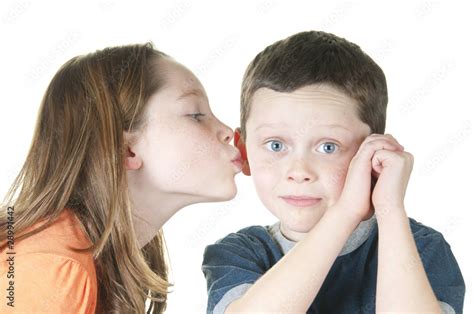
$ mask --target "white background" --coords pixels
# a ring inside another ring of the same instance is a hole
[[[472,130],[474,121],[472,94],[473,52],[472,44],[472,11],[467,6],[467,1],[400,1],[387,3],[380,1],[284,1],[280,0],[238,1],[138,1],[125,3],[121,1],[69,2],[2,1],[0,5],[0,33],[2,41],[0,52],[0,80],[1,85],[0,126],[2,152],[0,159],[0,194],[2,198],[22,164],[28,150],[40,101],[47,85],[58,68],[71,57],[108,46],[153,41],[157,47],[191,69],[203,83],[208,93],[214,114],[234,129],[239,123],[239,90],[244,69],[254,56],[270,43],[301,31],[314,29],[332,32],[358,44],[382,67],[388,80],[389,94],[387,133],[393,134],[415,157],[415,164],[406,198],[406,206],[409,216],[443,233],[459,263],[467,286],[464,311],[469,313],[474,311],[473,295],[470,290],[473,279],[471,246],[472,214],[474,144]],[[182,210],[166,224],[165,230],[172,267],[173,291],[169,296],[168,313],[204,313],[206,300],[206,284],[200,268],[204,247],[231,232],[252,224],[269,224],[276,221],[259,202],[250,178],[237,175],[239,195],[232,202],[194,205]]]

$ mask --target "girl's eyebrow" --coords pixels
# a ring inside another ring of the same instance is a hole
[[[198,89],[190,89],[192,90],[188,90],[182,93],[176,100],[182,100],[184,98],[191,96],[203,97],[204,96],[202,92]]]

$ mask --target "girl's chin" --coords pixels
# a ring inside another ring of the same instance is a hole
[[[202,202],[218,202],[229,201],[233,199],[234,199],[237,194],[237,189],[235,184],[233,184],[226,189],[222,189],[223,185],[215,194],[203,196],[204,201]]]
[[[233,199],[234,199],[237,194],[237,189],[235,185],[235,183],[233,186],[229,187],[229,188],[221,197],[221,201],[229,201]]]

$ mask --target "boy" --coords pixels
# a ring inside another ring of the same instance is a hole
[[[252,175],[260,200],[280,221],[271,226],[252,226],[231,234],[205,249],[203,266],[208,288],[208,313],[243,312],[373,313],[377,311],[462,312],[465,286],[458,264],[442,234],[407,217],[403,201],[414,159],[391,135],[385,134],[387,91],[384,73],[358,46],[332,34],[311,31],[300,33],[275,43],[258,54],[248,67],[243,80],[241,99],[241,129],[236,130],[235,142],[241,151],[246,175]]]

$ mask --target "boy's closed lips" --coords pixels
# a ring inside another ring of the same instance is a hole
[[[303,196],[287,195],[285,196],[280,196],[285,202],[291,205],[292,205],[300,207],[307,207],[316,205],[320,203],[321,199],[322,198],[318,198],[309,196],[301,195]]]

